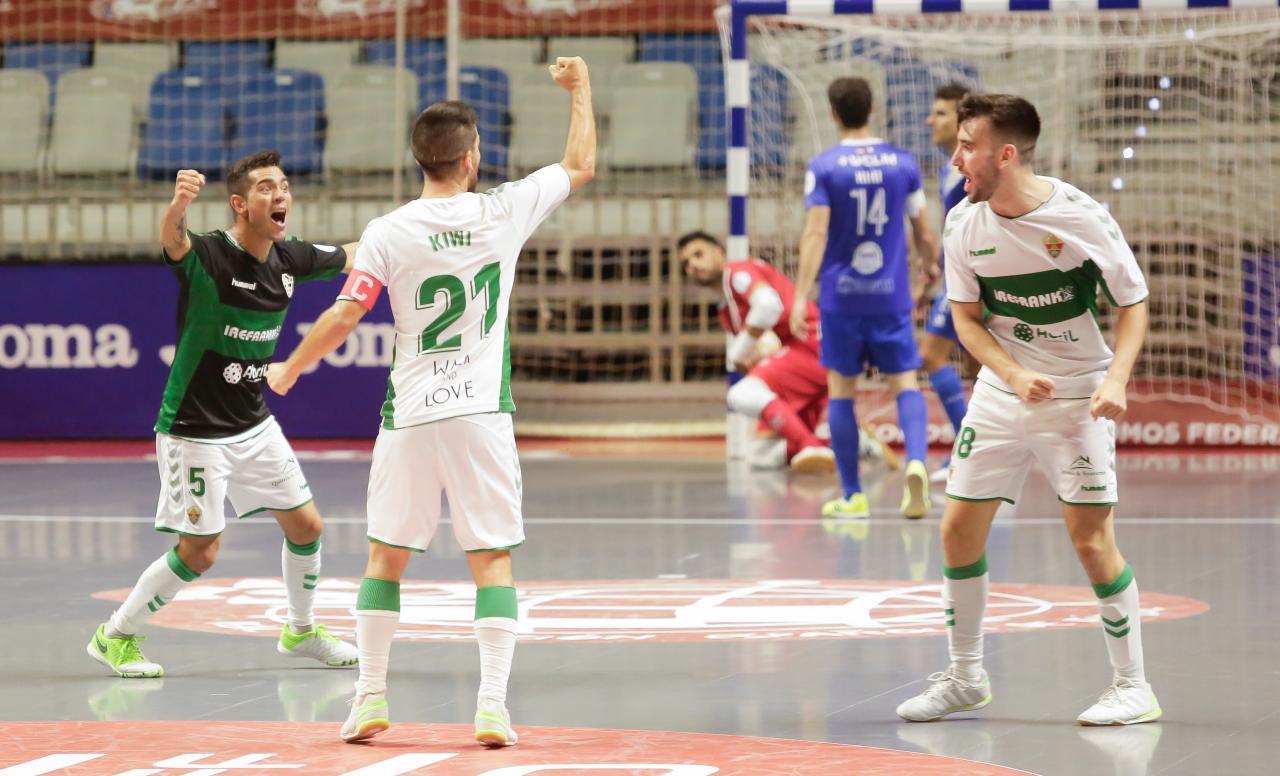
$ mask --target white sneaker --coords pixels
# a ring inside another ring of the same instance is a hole
[[[956,676],[952,666],[947,671],[934,673],[928,677],[932,683],[924,692],[904,702],[897,707],[896,712],[902,719],[913,722],[928,722],[937,720],[951,713],[981,709],[992,701],[989,679],[985,671],[981,672],[977,682],[963,680]]]
[[[800,450],[790,461],[790,468],[794,471],[805,474],[830,474],[836,472],[836,465],[835,454],[831,448],[823,446],[810,446]]]
[[[311,658],[329,667],[339,668],[356,666],[358,662],[358,651],[355,646],[344,642],[331,635],[324,625],[316,624],[311,630],[301,634],[294,633],[289,624],[285,623],[277,646],[278,652],[290,657]]]
[[[375,693],[366,695],[357,695],[351,702],[352,708],[348,718],[339,731],[342,740],[349,743],[367,739],[388,729],[390,725],[388,704],[385,699],[385,693]]]
[[[931,507],[931,502],[928,485],[929,474],[923,461],[917,460],[912,460],[907,465],[905,477],[904,491],[900,509],[902,515],[909,519],[919,519],[924,517]]]
[[[1090,726],[1127,725],[1154,721],[1162,717],[1162,710],[1149,684],[1136,682],[1117,677],[1113,685],[1106,690],[1095,704],[1081,714],[1077,720],[1080,724]]]
[[[486,699],[479,702],[475,718],[475,739],[488,747],[500,747],[511,746],[517,743],[519,737],[511,726],[509,714],[504,704]]]

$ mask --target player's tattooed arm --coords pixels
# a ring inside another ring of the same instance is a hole
[[[197,197],[201,188],[205,183],[205,177],[196,170],[181,170],[177,173],[173,198],[162,215],[160,227],[160,240],[168,259],[179,263],[191,248],[191,242],[187,227],[187,208]]]

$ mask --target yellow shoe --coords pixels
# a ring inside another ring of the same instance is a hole
[[[859,492],[851,495],[846,499],[836,499],[825,503],[822,508],[821,514],[825,517],[852,519],[864,519],[870,517],[869,502],[863,493]]]
[[[931,506],[929,491],[929,479],[928,472],[923,461],[913,460],[908,463],[906,470],[904,492],[900,510],[902,515],[909,519],[918,519],[924,517],[928,512]]]

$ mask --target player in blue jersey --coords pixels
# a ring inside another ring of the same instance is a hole
[[[925,333],[920,343],[920,350],[923,367],[956,433],[960,431],[967,405],[965,391],[959,376],[950,364],[950,355],[958,339],[952,320],[950,306],[944,285],[937,293],[925,322]],[[953,206],[964,199],[963,177],[949,161],[958,143],[958,104],[969,93],[966,87],[956,84],[940,86],[935,92],[932,109],[927,121],[932,131],[932,140],[949,158],[939,171],[938,181],[943,222]],[[945,465],[934,474],[945,482],[946,469]]]
[[[927,450],[927,408],[915,378],[921,362],[914,337],[912,313],[914,307],[905,228],[909,219],[915,251],[935,274],[939,246],[925,219],[925,199],[919,167],[912,154],[872,136],[868,123],[872,108],[871,90],[864,78],[842,77],[831,82],[827,95],[841,138],[839,144],[818,154],[809,162],[805,185],[807,214],[800,245],[800,265],[795,285],[796,309],[803,310],[811,289],[818,280],[823,365],[828,369],[829,394],[828,417],[832,443],[843,488],[843,497],[823,505],[824,516],[867,517],[871,512],[858,478],[858,428],[853,407],[856,379],[869,363],[883,373],[896,400],[908,458],[901,512],[907,518],[922,518],[929,509],[928,474],[924,461]],[[802,315],[791,315],[791,327],[799,337],[809,334]]]

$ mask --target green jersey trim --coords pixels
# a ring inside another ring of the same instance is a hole
[[[977,276],[983,303],[995,314],[1013,318],[1031,324],[1041,325],[1061,323],[1089,313],[1097,317],[1097,289],[1102,280],[1101,269],[1091,260],[1087,260],[1080,266],[1067,271],[1055,269],[1019,275],[995,276]]]
[[[308,498],[307,500],[295,506],[289,507],[261,507],[242,514],[238,515],[237,519],[244,519],[267,511],[276,512],[287,512],[299,509],[314,502],[314,498]],[[302,487],[309,488],[308,484]]]
[[[511,370],[510,345],[510,336],[509,323],[504,322],[503,362],[502,363],[501,382],[499,394],[499,412],[514,413],[516,408],[511,392],[510,382]]]
[[[387,379],[387,388],[386,397],[381,409],[381,415],[383,419],[382,428],[389,430],[395,430],[394,419],[394,401],[396,395],[393,380],[397,353],[394,343],[390,368]]]

